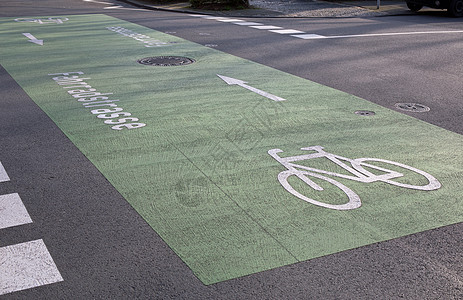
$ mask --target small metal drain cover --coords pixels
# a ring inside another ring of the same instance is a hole
[[[144,65],[159,66],[179,66],[191,64],[195,62],[195,60],[186,57],[174,56],[157,56],[155,57],[149,57],[141,59],[138,60],[139,63]]]
[[[375,115],[375,112],[371,111],[363,110],[357,110],[359,111],[355,111],[355,114],[363,116],[370,116]]]
[[[424,105],[416,103],[396,103],[395,106],[396,108],[407,111],[418,112],[425,112],[430,111],[430,108]]]

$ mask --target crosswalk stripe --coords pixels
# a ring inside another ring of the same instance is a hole
[[[0,195],[0,229],[31,223],[33,222],[25,207],[18,193],[12,193],[14,194]]]
[[[45,285],[62,281],[64,281],[43,241],[42,239],[13,245],[0,248],[0,295]]]
[[[1,162],[0,163],[0,182],[5,182],[10,180],[9,176],[8,176],[6,171],[3,166]]]

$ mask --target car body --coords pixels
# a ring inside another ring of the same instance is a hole
[[[424,6],[439,9],[447,9],[450,15],[457,17],[463,17],[463,0],[406,0],[407,7],[412,11],[416,12],[420,10]]]

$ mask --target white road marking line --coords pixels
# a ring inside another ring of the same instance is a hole
[[[110,9],[119,9],[128,10],[143,11],[147,11],[147,9],[139,8],[131,8],[125,7],[119,6],[121,7],[107,7]],[[108,8],[103,8],[106,9]]]
[[[42,239],[0,248],[0,295],[62,281],[63,279],[47,249]]]
[[[250,22],[238,22],[233,24],[244,26],[252,26],[263,25],[262,23]]]
[[[237,19],[217,19],[217,21],[222,22],[244,22],[243,20]]]
[[[306,39],[321,39],[326,38],[325,36],[314,34],[302,34],[298,35],[290,35],[297,38]]]
[[[282,34],[301,34],[305,32],[301,31],[292,29],[282,29],[280,30],[268,30],[271,32]]]
[[[1,162],[0,163],[0,182],[5,182],[10,181],[10,179],[8,175]]]
[[[12,193],[14,194],[0,195],[0,229],[32,223],[32,220],[25,207],[18,193]]]
[[[364,37],[389,36],[409,35],[430,34],[448,34],[463,33],[463,30],[445,31],[435,31],[413,32],[404,32],[388,33],[366,34],[347,35],[337,36],[326,36],[315,34],[304,34],[304,32],[292,29],[283,29],[282,27],[267,25],[263,25],[259,23],[249,22],[240,22],[230,21],[231,19],[223,17],[216,17],[200,15],[196,15],[192,14],[190,16],[216,20],[224,22],[231,22],[237,25],[248,26],[251,28],[259,29],[282,34],[289,34],[293,37],[304,39],[330,39],[341,38]]]
[[[367,37],[388,36],[411,35],[433,34],[446,34],[459,33],[463,33],[463,30],[457,30],[455,31],[434,31],[412,32],[402,32],[388,33],[366,34],[349,35],[335,36],[330,36],[308,35],[294,35],[292,36],[300,38],[305,39],[329,39],[342,38],[363,37]]]
[[[190,14],[190,16],[196,17],[200,17],[206,19],[214,20],[222,22],[231,23],[236,24],[234,25],[248,26],[252,28],[264,30],[268,30],[271,32],[282,34],[301,34],[306,32],[292,29],[284,29],[281,27],[269,25],[264,25],[261,23],[251,22],[247,22],[242,20],[223,17],[219,17],[209,16]]]
[[[85,2],[91,2],[100,4],[111,5],[115,3],[106,2],[104,2],[93,0],[82,0]]]
[[[281,27],[268,25],[265,25],[261,26],[251,26],[249,27],[263,30],[269,30],[280,29],[284,29]]]
[[[214,20],[223,19],[227,19],[226,17],[222,17],[210,16],[206,16],[202,15],[198,17],[200,17],[206,19]]]

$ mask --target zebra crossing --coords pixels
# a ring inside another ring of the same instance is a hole
[[[39,239],[8,246],[0,247],[0,295],[6,294],[26,289],[62,281],[64,281],[54,262],[43,240]],[[9,193],[11,194],[0,195],[0,231],[12,227],[28,224],[33,222],[19,194],[17,193]],[[10,178],[1,162],[0,163],[0,183],[9,182]]]

